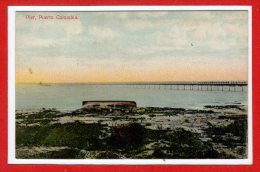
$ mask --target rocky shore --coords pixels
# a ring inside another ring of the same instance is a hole
[[[215,106],[209,105],[201,109],[165,108],[149,107],[141,108],[137,108],[130,112],[125,112],[115,111],[111,112],[82,109],[71,111],[59,111],[55,109],[25,110],[16,110],[16,158],[25,159],[104,159],[213,159],[240,159],[247,158],[247,107],[242,105],[233,105]]]

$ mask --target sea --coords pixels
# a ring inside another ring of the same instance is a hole
[[[186,91],[182,88],[176,89],[178,88],[167,86],[149,86],[117,85],[109,85],[87,84],[52,84],[48,85],[34,84],[16,84],[15,93],[16,110],[36,109],[45,108],[55,108],[59,110],[74,110],[82,107],[82,101],[91,100],[124,100],[135,101],[138,107],[168,107],[183,108],[200,109],[207,105],[239,105],[237,104],[247,105],[248,95],[246,88],[245,87],[243,92],[241,88],[229,91],[229,88],[224,88],[224,92],[217,87],[213,87],[212,91],[206,91],[206,86],[203,91],[195,89],[196,87],[191,90],[185,87]]]

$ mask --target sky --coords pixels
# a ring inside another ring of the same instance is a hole
[[[128,12],[16,12],[15,45],[16,83],[77,83],[110,82],[190,81],[246,81],[248,73],[248,22],[247,11],[162,11],[152,12],[146,11],[136,12]],[[69,20],[56,19],[57,15],[62,16],[76,15],[79,19]],[[40,19],[39,16],[51,16],[55,19]],[[36,19],[29,19],[28,16],[35,16]]]

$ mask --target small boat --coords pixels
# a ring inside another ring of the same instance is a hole
[[[39,82],[39,85],[42,86],[52,86],[50,84],[46,84],[46,83]]]
[[[130,111],[137,107],[136,102],[134,101],[83,101],[82,104],[83,108],[87,109],[96,110],[105,110],[112,111],[116,110],[123,111]]]

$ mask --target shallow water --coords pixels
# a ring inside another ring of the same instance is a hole
[[[223,91],[207,91],[185,90],[178,90],[167,88],[139,88],[135,88],[132,86],[108,85],[98,85],[76,84],[51,84],[51,86],[43,86],[36,84],[16,84],[16,109],[28,109],[51,108],[64,109],[71,110],[80,108],[83,100],[131,100],[136,101],[138,107],[169,107],[192,108],[201,108],[205,105],[214,105],[237,104],[247,104],[247,92],[237,91],[236,92],[232,91]]]

